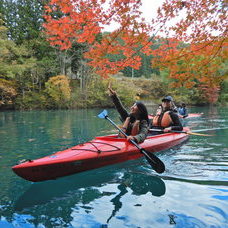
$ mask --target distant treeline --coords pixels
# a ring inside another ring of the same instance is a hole
[[[118,74],[109,79],[102,79],[93,73],[93,70],[86,65],[86,61],[83,57],[83,53],[86,47],[81,44],[74,44],[72,48],[68,50],[62,51],[52,47],[46,40],[42,25],[44,21],[42,16],[45,4],[47,0],[40,1],[32,0],[0,0],[0,109],[24,109],[22,110],[37,109],[80,108],[91,107],[105,107],[112,106],[108,97],[107,87],[110,80],[113,86],[126,104],[130,104],[134,99],[152,100],[156,103],[164,95],[169,94],[173,96],[177,102],[184,102],[195,105],[202,104],[207,104],[204,96],[198,88],[170,88],[170,80],[166,71],[155,68],[151,65],[152,56],[141,55],[142,61],[142,65],[138,71],[128,67]],[[220,93],[219,102],[222,103],[228,102],[228,82],[224,81]],[[110,59],[121,57],[117,55],[115,56],[110,56]]]

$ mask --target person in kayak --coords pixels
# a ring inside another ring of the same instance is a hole
[[[110,96],[116,108],[120,115],[123,122],[122,130],[128,135],[127,138],[128,141],[133,140],[137,143],[140,143],[144,141],[147,136],[149,123],[148,114],[148,112],[146,106],[141,102],[136,102],[130,109],[130,113],[124,108],[119,98],[118,97],[116,92],[109,86],[108,88],[110,93]],[[124,137],[124,136],[120,134],[120,137]]]
[[[184,103],[182,103],[180,107],[178,109],[179,117],[184,118],[186,118],[188,115],[188,111],[186,107],[186,104]]]
[[[183,129],[183,127],[181,123],[177,112],[173,109],[172,102],[173,104],[173,99],[171,96],[167,96],[162,99],[162,103],[159,110],[157,110],[157,112],[153,119],[152,118],[150,129],[150,135],[155,135],[157,134],[169,132],[173,130],[178,131],[182,131]],[[163,131],[156,131],[156,129],[160,129]],[[153,130],[154,128],[154,132]]]

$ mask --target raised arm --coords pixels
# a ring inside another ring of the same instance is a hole
[[[125,120],[129,115],[129,114],[122,104],[120,100],[117,95],[116,91],[114,91],[109,85],[108,89],[109,89],[110,96],[116,108],[120,115],[122,120],[125,121]]]

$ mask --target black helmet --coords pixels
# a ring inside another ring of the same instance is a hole
[[[173,101],[173,98],[171,96],[167,96],[163,98],[162,101],[162,102],[167,101],[171,101],[169,102]]]

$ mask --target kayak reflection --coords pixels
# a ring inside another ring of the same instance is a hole
[[[120,200],[122,196],[131,190],[133,195],[142,195],[149,192],[156,196],[161,196],[165,194],[165,183],[158,176],[152,176],[142,173],[130,173],[125,169],[120,172],[109,172],[105,169],[101,169],[100,171],[91,171],[63,178],[53,181],[49,181],[32,184],[27,191],[22,194],[16,201],[13,208],[17,211],[21,211],[28,208],[37,207],[37,206],[63,200],[63,204],[60,202],[55,204],[61,207],[74,208],[75,205],[82,204],[84,205],[106,195],[116,195],[111,201],[114,205],[114,208],[111,217],[121,208],[122,204]],[[110,184],[118,184],[119,193],[111,192],[112,193],[101,192],[99,188]]]
[[[94,172],[93,170],[87,172],[81,173],[74,175],[57,179],[58,180],[53,180],[42,182],[33,183],[16,201],[14,205],[15,210],[20,211],[24,209],[29,208],[35,206],[46,204],[63,199],[68,201],[68,203],[74,198],[80,194],[87,193],[93,187],[100,187],[110,182],[115,181],[115,179],[118,179],[118,176],[112,173],[106,174],[109,172],[99,171]],[[73,199],[71,205],[73,207],[75,203],[75,199]],[[80,197],[76,201],[80,202]]]

